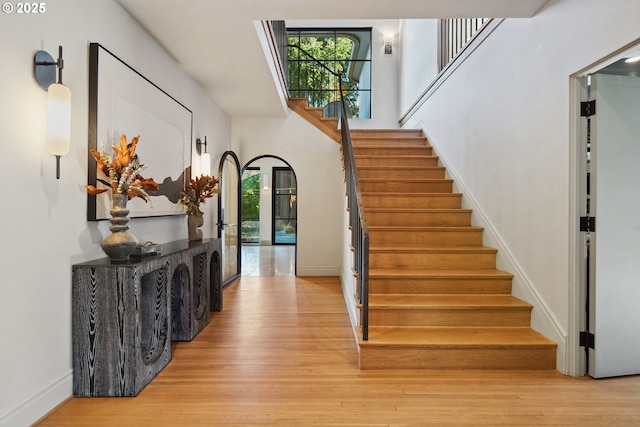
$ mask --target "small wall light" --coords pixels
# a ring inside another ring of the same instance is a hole
[[[392,54],[392,49],[394,36],[391,34],[384,34],[383,38],[384,44],[384,53],[387,54]]]
[[[196,141],[197,150],[201,157],[201,175],[210,175],[211,161],[210,155],[206,152],[207,146],[206,135],[203,143],[199,138]],[[203,151],[202,145],[204,145],[204,149]]]
[[[56,157],[56,178],[60,179],[60,157],[68,154],[70,147],[71,109],[71,93],[70,89],[62,84],[62,71],[64,64],[62,50],[62,46],[59,46],[59,56],[56,62],[47,51],[38,51],[34,56],[34,75],[37,82],[48,94],[47,139],[47,149],[48,153]],[[57,83],[56,80],[56,70],[57,72]]]
[[[269,190],[269,178],[268,174],[263,174],[262,177],[262,185],[264,190],[267,191]]]

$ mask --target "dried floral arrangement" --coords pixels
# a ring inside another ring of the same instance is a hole
[[[186,206],[187,214],[194,215],[201,218],[204,214],[200,209],[199,205],[219,191],[216,189],[219,179],[208,175],[201,175],[189,181],[185,187],[181,192],[182,197],[181,197],[180,202]]]
[[[135,151],[140,136],[134,137],[128,145],[126,135],[122,134],[120,141],[120,147],[112,146],[113,150],[117,153],[115,157],[103,152],[92,149],[91,152],[96,160],[98,169],[103,172],[109,181],[97,179],[109,188],[99,189],[91,185],[86,186],[88,193],[92,195],[97,195],[105,192],[111,190],[115,193],[127,194],[129,200],[135,197],[139,197],[148,202],[149,200],[149,191],[158,191],[158,184],[151,178],[143,178],[140,173],[147,165],[141,164]]]

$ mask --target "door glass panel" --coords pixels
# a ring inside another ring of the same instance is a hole
[[[260,186],[261,176],[259,168],[247,168],[243,174],[242,183],[242,216],[241,237],[242,243],[247,243],[256,244],[260,242]]]
[[[238,167],[232,156],[227,155],[224,160],[222,171],[222,182],[220,198],[222,205],[222,218],[221,216],[222,228],[221,232],[223,259],[223,266],[222,270],[223,282],[225,282],[232,277],[239,274],[239,267],[238,258],[239,254],[238,225],[239,223],[238,200],[239,176]]]
[[[290,168],[273,168],[273,175],[273,240],[273,244],[296,244],[297,222],[297,188],[295,175]]]

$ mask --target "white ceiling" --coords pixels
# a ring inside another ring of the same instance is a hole
[[[242,116],[266,117],[284,115],[283,107],[257,35],[254,22],[264,20],[327,20],[437,18],[460,17],[531,17],[551,0],[306,0],[115,0],[171,54],[184,70],[202,85],[223,110],[233,117]]]

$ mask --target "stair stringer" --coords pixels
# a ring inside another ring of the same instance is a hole
[[[446,156],[438,150],[437,143],[430,135],[423,122],[419,122],[417,127],[412,129],[421,129],[443,166],[445,166],[448,177],[453,179],[455,191],[463,194],[462,201],[464,209],[472,209],[472,225],[484,227],[483,239],[486,246],[497,248],[497,268],[508,271],[514,275],[512,282],[512,295],[534,306],[531,314],[531,328],[557,343],[556,364],[556,369],[564,374],[568,373],[569,362],[568,358],[569,354],[566,347],[568,338],[567,333],[562,327],[544,299],[538,292],[495,226],[483,209],[473,196],[462,177],[448,160]]]

